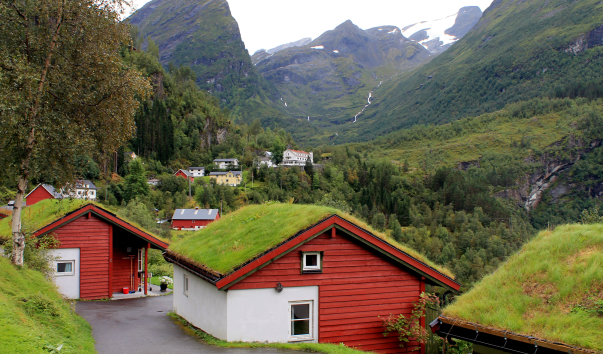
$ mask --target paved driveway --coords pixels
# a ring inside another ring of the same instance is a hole
[[[99,354],[107,354],[122,353],[135,354],[139,353],[146,354],[246,354],[273,353],[287,353],[288,351],[269,349],[229,349],[210,346],[190,335],[183,329],[172,321],[166,314],[172,309],[172,296],[151,297],[127,300],[88,302],[77,302],[76,311],[92,325],[94,337],[96,341],[95,347]]]

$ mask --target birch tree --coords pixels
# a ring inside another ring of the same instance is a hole
[[[55,184],[62,185],[79,177],[75,161],[77,156],[86,153],[114,151],[131,137],[135,128],[133,117],[139,105],[137,98],[146,98],[150,92],[150,84],[140,73],[123,62],[119,52],[130,45],[129,26],[120,22],[120,17],[130,5],[123,0],[0,0],[0,169],[16,171],[17,191],[12,219],[13,264],[22,265],[25,237],[21,228],[21,216],[26,189],[30,178],[40,176],[51,176]]]

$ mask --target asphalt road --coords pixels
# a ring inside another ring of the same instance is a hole
[[[288,351],[269,349],[228,349],[208,345],[191,335],[171,320],[167,314],[172,308],[172,295],[167,296],[111,301],[78,302],[76,306],[76,312],[83,317],[93,326],[93,336],[96,341],[95,347],[99,354],[107,354],[122,353],[135,354],[139,353],[150,354],[246,354],[273,353],[287,353]]]

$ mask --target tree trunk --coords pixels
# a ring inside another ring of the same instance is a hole
[[[21,230],[21,215],[23,208],[23,202],[27,185],[27,177],[21,176],[18,181],[17,193],[15,198],[15,202],[12,215],[12,225],[11,223],[13,246],[11,262],[18,266],[23,266],[24,262],[25,236]]]

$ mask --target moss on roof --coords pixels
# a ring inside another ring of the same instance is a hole
[[[24,232],[28,233],[32,233],[77,210],[89,204],[92,204],[109,212],[114,214],[118,211],[113,208],[90,201],[77,199],[46,199],[24,209],[22,213],[22,227]],[[11,227],[12,217],[8,217],[0,221],[0,240],[7,240],[11,238]],[[164,242],[170,242],[153,232],[148,231],[135,222],[122,217],[117,217],[152,236]]]
[[[374,230],[365,223],[350,215],[333,208],[311,205],[270,203],[244,207],[233,213],[226,215],[202,230],[194,232],[180,233],[180,239],[172,243],[169,250],[194,262],[220,275],[228,274],[247,262],[257,257],[305,229],[332,215],[336,214],[373,234],[420,261],[453,279],[453,274],[445,268],[436,265],[417,252],[398,243],[389,236]]]
[[[509,331],[546,340],[597,351],[603,351],[603,270],[603,225],[569,225],[556,228],[554,232],[547,231],[542,232],[494,273],[486,277],[470,291],[458,298],[456,302],[444,310],[445,316],[502,330]]]

